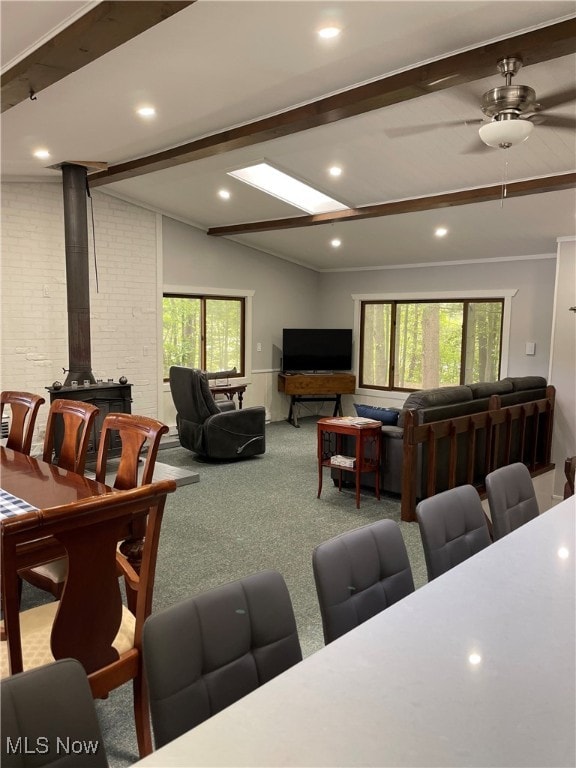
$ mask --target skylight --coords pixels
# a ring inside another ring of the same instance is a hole
[[[267,163],[262,162],[254,165],[228,172],[232,176],[279,199],[303,210],[310,214],[325,213],[349,209],[347,206],[331,198],[308,185],[271,166]]]

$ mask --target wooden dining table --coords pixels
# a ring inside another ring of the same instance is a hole
[[[72,509],[75,502],[91,497],[109,493],[113,490],[104,484],[46,462],[2,446],[0,450],[0,526],[8,516],[36,509],[47,509],[58,506],[70,504]],[[29,553],[30,559],[26,566],[35,566],[63,556],[65,552],[61,545],[50,539],[40,541]]]
[[[5,447],[0,447],[0,488],[37,508],[42,509],[75,502],[88,497],[109,493],[111,490],[108,486],[72,472],[67,471],[45,461],[26,455]]]
[[[60,468],[55,465],[0,445],[0,527],[9,516],[35,509],[42,509],[74,503],[83,499],[112,492],[108,486],[72,472]],[[24,563],[28,566],[34,566],[65,555],[63,548],[51,539],[42,539],[29,553],[29,562]],[[6,599],[4,579],[2,581],[2,600]],[[2,640],[5,637],[2,629]]]

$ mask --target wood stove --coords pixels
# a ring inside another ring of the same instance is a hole
[[[87,201],[88,188],[87,169],[90,163],[63,163],[58,166],[62,170],[66,271],[69,368],[63,370],[68,373],[64,385],[47,387],[51,402],[60,398],[88,402],[99,409],[88,451],[88,458],[96,458],[103,420],[108,412],[131,413],[131,385],[121,376],[123,383],[110,380],[106,382],[96,381],[92,372],[91,355]],[[57,423],[55,429],[55,451],[58,455],[63,436],[63,423]],[[121,447],[119,435],[111,438],[110,455],[119,455]]]
[[[87,455],[89,461],[96,458],[103,421],[107,413],[114,412],[131,413],[131,384],[127,383],[123,384],[109,381],[89,385],[63,386],[61,388],[47,387],[51,402],[59,398],[87,402],[97,407],[99,412],[95,420]],[[112,433],[108,456],[120,455],[121,447],[119,433]],[[63,423],[57,422],[55,430],[55,451],[58,456],[63,434]]]

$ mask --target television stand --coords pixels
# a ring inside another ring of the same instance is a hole
[[[310,371],[305,371],[293,372],[302,375],[318,376],[321,375],[334,375],[334,371],[330,370],[308,370]]]
[[[278,378],[278,391],[290,396],[290,403],[287,421],[295,427],[299,427],[296,404],[303,402],[323,401],[334,402],[333,416],[342,415],[341,394],[354,394],[356,386],[355,374],[346,373],[318,373],[279,373]]]

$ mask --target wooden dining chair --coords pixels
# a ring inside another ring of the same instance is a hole
[[[99,444],[96,468],[96,480],[121,491],[152,483],[158,450],[162,436],[169,431],[168,426],[155,419],[137,415],[111,412],[106,415],[103,421]],[[59,558],[35,568],[23,570],[20,574],[21,578],[36,587],[52,594],[57,598],[61,596],[67,576],[67,558]],[[143,531],[139,521],[140,530],[133,530],[131,535],[122,545],[122,551],[129,556],[131,562],[138,564],[141,558]],[[119,435],[121,442],[121,453],[113,478],[107,475],[108,461],[112,435]],[[146,449],[146,458],[141,457]]]
[[[43,460],[57,465],[61,468],[80,474],[84,473],[87,453],[92,433],[92,427],[99,410],[96,406],[86,402],[64,399],[56,399],[51,404],[47,422],[43,456]],[[61,440],[55,457],[55,446],[57,442],[57,433]]]
[[[118,413],[108,413],[104,419],[101,432],[96,467],[96,480],[111,485],[117,489],[126,490],[152,482],[156,460],[162,436],[169,432],[169,426],[155,419],[132,414]],[[114,434],[118,434],[121,441],[121,453],[113,482],[107,482],[107,469],[111,439]],[[144,464],[140,475],[139,465],[144,459]],[[142,456],[146,450],[145,460]]]
[[[132,679],[133,685],[135,725],[140,756],[148,754],[152,748],[148,708],[148,696],[143,674],[141,646],[143,625],[151,610],[159,536],[166,498],[176,487],[174,480],[165,480],[131,490],[113,492],[74,503],[6,518],[1,524],[2,564],[2,595],[4,602],[4,620],[7,642],[0,643],[0,660],[2,677],[64,658],[74,658],[84,665],[94,698],[106,698],[111,691]],[[60,600],[19,612],[17,574],[20,569],[40,564],[47,557],[53,557],[56,550],[65,552],[69,565],[66,586]],[[117,544],[127,537],[134,522],[141,519],[146,521],[141,570],[139,575],[117,550]],[[118,572],[128,580],[136,597],[134,613],[123,604]]]
[[[6,447],[28,455],[30,454],[36,419],[39,408],[46,401],[43,397],[31,393],[15,391],[2,391],[0,397],[0,417],[3,416],[5,405],[9,405],[11,410],[11,416],[9,432]]]

